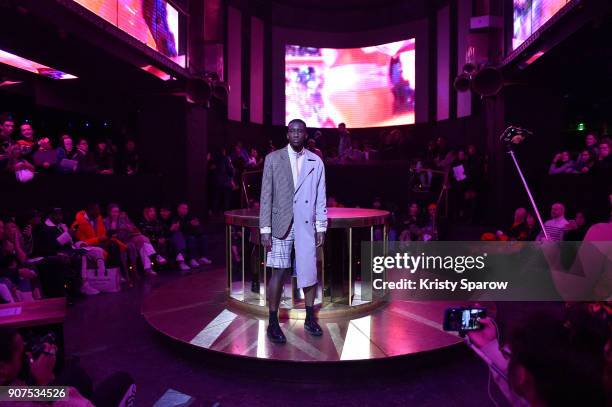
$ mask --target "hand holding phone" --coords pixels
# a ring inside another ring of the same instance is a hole
[[[447,309],[445,312],[443,327],[444,331],[456,331],[462,333],[481,329],[480,321],[486,317],[486,308],[480,307],[453,307]]]

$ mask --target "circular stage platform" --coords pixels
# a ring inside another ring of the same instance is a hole
[[[368,360],[404,356],[446,349],[463,341],[456,333],[442,331],[442,316],[446,308],[463,304],[439,301],[417,302],[390,300],[388,304],[364,316],[320,318],[319,322],[324,332],[322,337],[312,337],[303,330],[303,320],[285,319],[280,322],[288,342],[282,345],[271,343],[266,336],[267,319],[232,307],[227,298],[225,274],[224,269],[216,269],[187,276],[161,286],[153,291],[143,302],[142,313],[147,322],[161,334],[198,349],[234,356],[292,362],[335,362],[353,360]],[[486,304],[492,312],[490,304]]]

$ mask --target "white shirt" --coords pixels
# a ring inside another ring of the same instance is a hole
[[[296,188],[298,180],[303,164],[306,155],[304,147],[300,152],[295,152],[292,147],[288,144],[287,148],[293,180],[294,188]],[[327,228],[327,222],[323,221],[317,221],[315,225],[316,225],[316,232],[325,232]],[[264,227],[260,229],[260,234],[266,234],[271,233],[271,227]]]
[[[298,178],[302,168],[305,157],[305,151],[304,147],[300,152],[295,152],[291,146],[288,146],[287,149],[289,157],[291,170],[292,170],[294,189],[297,187]]]

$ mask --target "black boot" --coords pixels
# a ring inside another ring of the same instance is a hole
[[[286,338],[281,329],[279,324],[278,317],[278,311],[270,311],[269,318],[269,324],[267,330],[267,335],[271,342],[278,343],[286,343]]]

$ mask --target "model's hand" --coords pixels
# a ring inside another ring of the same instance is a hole
[[[320,247],[323,246],[325,239],[325,232],[316,232],[316,247]]]
[[[266,251],[270,251],[270,250],[272,246],[272,240],[271,233],[263,233],[265,234],[261,234],[261,243],[264,247]]]

